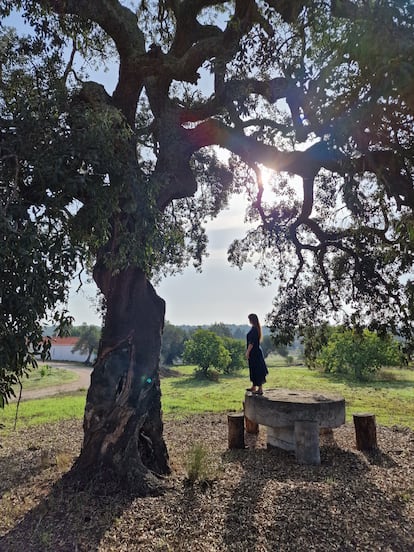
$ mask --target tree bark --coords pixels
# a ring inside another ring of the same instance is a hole
[[[106,316],[97,358],[91,377],[91,385],[87,395],[84,422],[84,439],[81,453],[74,468],[75,474],[115,482],[141,495],[158,493],[162,486],[160,477],[170,472],[168,454],[163,438],[163,427],[161,415],[161,397],[159,375],[159,359],[165,308],[164,301],[158,296],[144,274],[139,269],[130,267],[114,275],[107,269],[96,265],[94,272],[95,280],[105,296],[107,305]]]

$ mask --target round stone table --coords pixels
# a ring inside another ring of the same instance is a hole
[[[267,444],[287,450],[294,450],[298,462],[304,464],[320,464],[319,432],[321,428],[331,428],[338,427],[345,423],[345,401],[343,397],[329,394],[307,391],[278,388],[265,390],[264,395],[258,395],[247,391],[245,396],[244,413],[246,418],[267,428]]]

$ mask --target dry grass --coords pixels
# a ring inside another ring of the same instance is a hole
[[[165,423],[165,435],[174,472],[163,495],[158,497],[134,498],[122,493],[115,495],[95,494],[92,489],[66,490],[60,482],[61,476],[70,466],[81,445],[81,422],[69,421],[23,430],[0,440],[0,548],[1,552],[94,551],[193,552],[296,551],[367,551],[408,552],[414,549],[414,432],[403,428],[378,428],[379,451],[371,456],[356,451],[353,426],[347,425],[335,430],[335,443],[324,443],[321,449],[322,465],[315,467],[297,465],[292,454],[276,449],[266,450],[264,430],[256,437],[248,435],[246,450],[227,451],[227,415],[203,415]],[[198,475],[190,485],[188,476],[189,463],[197,463]],[[204,460],[208,467],[208,478],[204,476]],[[198,446],[199,457],[191,459]]]

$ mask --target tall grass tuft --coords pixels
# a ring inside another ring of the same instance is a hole
[[[214,472],[207,449],[201,443],[194,443],[189,450],[187,454],[186,462],[187,480],[186,479],[187,484],[194,485],[197,481],[202,485],[210,485],[215,478]]]

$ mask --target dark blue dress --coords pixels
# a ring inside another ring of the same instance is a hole
[[[252,348],[250,352],[248,361],[250,380],[254,386],[260,386],[266,382],[266,375],[269,373],[264,359],[262,350],[259,344],[259,334],[257,328],[253,326],[247,335],[247,347],[252,343]]]

